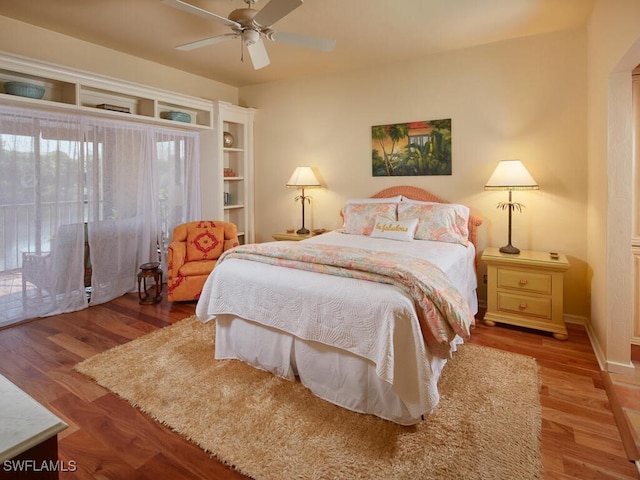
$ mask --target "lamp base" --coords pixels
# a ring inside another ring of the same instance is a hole
[[[304,227],[300,229],[295,232],[300,235],[305,235],[310,233],[310,230]]]
[[[501,253],[510,254],[519,254],[520,250],[516,247],[512,246],[509,242],[509,244],[500,248],[499,250]]]

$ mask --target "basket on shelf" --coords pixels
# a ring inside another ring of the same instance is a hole
[[[10,81],[4,83],[4,89],[5,93],[13,95],[37,99],[41,99],[44,95],[45,91],[44,87],[26,82]]]
[[[169,120],[178,121],[186,123],[190,123],[191,121],[191,115],[183,112],[175,111],[169,111],[164,114],[164,118],[168,119]]]

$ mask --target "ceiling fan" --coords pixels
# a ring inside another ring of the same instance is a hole
[[[162,0],[162,3],[180,10],[221,23],[231,28],[233,32],[208,38],[176,47],[179,50],[187,51],[241,37],[243,44],[247,47],[254,69],[259,69],[269,65],[270,61],[263,40],[265,38],[272,41],[324,51],[331,51],[335,46],[336,41],[292,33],[281,32],[271,29],[272,25],[303,4],[303,0],[271,0],[260,10],[255,10],[251,7],[258,0],[243,0],[249,7],[234,10],[226,18],[180,0]]]

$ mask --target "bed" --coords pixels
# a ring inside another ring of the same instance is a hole
[[[216,320],[215,359],[237,359],[292,381],[298,379],[317,396],[342,407],[365,414],[371,414],[402,425],[412,425],[420,421],[435,408],[439,400],[437,385],[440,374],[448,359],[469,334],[477,309],[475,261],[476,257],[477,228],[483,221],[462,205],[450,204],[424,190],[414,187],[393,187],[379,192],[368,199],[350,199],[342,210],[344,228],[297,242],[273,242],[237,247],[224,256],[208,278],[196,308],[196,315],[202,322]]]

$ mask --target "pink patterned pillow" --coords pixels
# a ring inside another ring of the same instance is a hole
[[[398,220],[405,220],[418,217],[419,221],[415,235],[415,239],[424,240],[432,240],[450,243],[457,243],[468,246],[468,229],[469,211],[468,207],[457,204],[421,203],[401,203],[398,206]]]
[[[375,221],[378,215],[396,219],[397,215],[397,203],[348,203],[344,209],[344,233],[360,235],[370,235],[374,227]]]

